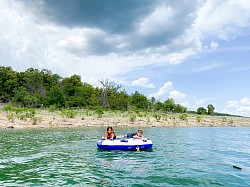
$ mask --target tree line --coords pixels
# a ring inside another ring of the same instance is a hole
[[[150,100],[144,95],[136,91],[129,95],[121,86],[110,80],[100,80],[102,87],[100,88],[81,81],[81,77],[78,75],[73,75],[70,77],[64,78],[57,74],[53,74],[50,70],[45,69],[41,70],[30,68],[23,72],[16,72],[10,67],[0,66],[0,102],[5,103],[11,103],[22,107],[37,108],[45,107],[46,108],[53,106],[59,109],[66,108],[82,108],[95,109],[100,108],[114,110],[133,110],[156,111],[183,113],[187,113],[187,108],[175,103],[173,99],[169,98],[163,102],[157,101],[153,96]],[[204,108],[197,108],[197,114],[213,114],[214,109],[213,105],[209,105],[208,111]]]

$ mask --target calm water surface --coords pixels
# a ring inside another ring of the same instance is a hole
[[[82,129],[55,129],[17,130],[13,129],[5,130],[0,130],[0,186],[165,186],[225,186],[229,187],[242,186],[250,186],[250,128],[144,128],[144,135],[151,138],[154,144],[151,151],[132,152],[116,151],[105,151],[97,149],[96,144],[97,140],[105,133],[105,128],[84,128]],[[135,128],[115,128],[116,135],[136,131]],[[242,170],[233,168],[233,165],[240,166]]]

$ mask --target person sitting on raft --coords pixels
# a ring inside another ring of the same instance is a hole
[[[116,139],[116,136],[114,131],[112,127],[108,127],[104,138],[103,136],[102,139],[109,140],[107,139],[111,140]]]
[[[112,127],[110,126],[108,127],[107,128],[107,129],[105,137],[102,137],[102,139],[112,139],[110,140],[116,139],[116,136],[114,132]]]
[[[127,134],[127,138],[132,138],[144,140],[145,139],[142,134],[143,134],[143,131],[142,130],[138,130],[137,133],[129,133]]]

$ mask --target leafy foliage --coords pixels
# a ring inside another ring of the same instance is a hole
[[[156,120],[158,123],[160,121],[161,117],[161,115],[156,113],[154,113],[153,116]]]
[[[16,118],[23,121],[27,121],[27,119],[29,119],[34,123],[32,124],[36,124],[42,120],[40,117],[35,116],[36,114],[36,109],[32,108],[20,107],[15,107],[11,105],[5,105],[2,110],[5,112],[7,112],[7,119],[12,122],[14,122],[15,117]]]
[[[186,113],[184,113],[180,115],[179,118],[180,120],[187,121],[188,114]]]
[[[207,106],[208,110],[208,115],[213,115],[214,113],[214,109],[215,109],[213,105],[211,104],[210,104]]]
[[[100,107],[98,107],[95,111],[99,118],[101,118],[104,113],[103,109]]]
[[[38,108],[43,107],[47,108],[54,107],[54,109],[62,109],[62,113],[67,116],[75,116],[72,112],[67,111],[66,114],[64,110],[78,108],[83,108],[93,110],[100,108],[103,110],[117,110],[126,111],[131,110],[138,113],[148,111],[168,113],[187,113],[187,108],[175,103],[173,99],[169,98],[162,102],[153,97],[149,99],[144,95],[136,91],[130,95],[124,90],[120,91],[121,86],[108,79],[99,81],[102,86],[101,88],[93,86],[85,82],[82,82],[82,78],[78,75],[74,75],[64,78],[45,69],[41,70],[30,68],[23,72],[16,72],[10,67],[6,67],[0,66],[0,102],[5,103],[12,103],[17,106],[31,108]],[[208,107],[207,114],[212,115],[214,114],[214,106],[210,104]],[[203,108],[196,111],[202,114],[207,110]],[[10,108],[6,107],[6,110],[13,110]],[[101,112],[97,112],[101,115]],[[133,122],[134,117],[132,117]]]
[[[199,107],[197,110],[197,114],[203,115],[207,114],[207,110],[203,107]]]
[[[63,109],[61,112],[61,115],[65,117],[72,118],[74,118],[77,114],[77,112],[72,110]]]

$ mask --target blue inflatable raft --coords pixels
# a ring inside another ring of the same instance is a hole
[[[127,139],[120,139],[108,140],[104,140],[102,139],[97,142],[97,147],[101,149],[112,150],[119,150],[130,151],[138,150],[143,150],[152,148],[153,144],[151,140],[149,139],[142,140],[140,139],[129,138]]]

